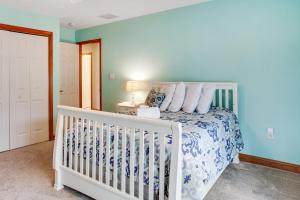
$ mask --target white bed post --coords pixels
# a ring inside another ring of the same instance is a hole
[[[236,115],[238,118],[238,88],[237,83],[232,83],[233,87],[233,106],[232,104],[233,108],[233,111]]]
[[[63,142],[63,119],[64,119],[63,115],[58,112],[58,118],[56,128],[55,141],[54,145],[53,158],[53,167],[55,170],[55,179],[54,188],[58,191],[62,189],[63,189],[60,167],[62,164],[62,156],[63,148],[62,150]]]
[[[238,117],[238,88],[237,83],[232,83],[233,85],[233,96],[232,109],[235,115]],[[235,164],[239,164],[240,162],[239,154],[236,154],[238,155],[234,155],[236,156],[234,157],[232,162]]]
[[[238,87],[237,83],[233,83],[233,111],[235,114],[237,118],[238,116]],[[239,153],[237,153],[237,154],[233,159],[233,163],[235,164],[239,164],[240,162],[239,157]]]
[[[173,122],[172,125],[172,129],[173,133],[172,138],[172,144],[170,172],[169,187],[169,199],[174,200],[181,200],[182,186],[182,153],[181,149],[182,145],[182,136],[181,138],[182,132],[182,124]],[[178,154],[177,154],[173,152],[178,152]]]
[[[232,162],[235,164],[239,164],[240,162],[239,157],[239,153],[236,153],[238,154],[234,157]]]

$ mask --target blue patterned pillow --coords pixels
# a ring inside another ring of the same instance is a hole
[[[150,107],[160,107],[160,106],[162,103],[165,97],[165,94],[164,93],[160,93],[159,90],[160,89],[152,88],[147,97],[145,103],[147,105]]]

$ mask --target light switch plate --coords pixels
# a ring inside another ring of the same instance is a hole
[[[267,135],[268,139],[274,139],[274,129],[272,128],[267,128]]]
[[[115,80],[115,73],[111,72],[109,74],[109,80]]]

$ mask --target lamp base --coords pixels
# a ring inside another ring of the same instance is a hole
[[[133,93],[132,92],[130,104],[133,105],[135,105],[135,94]]]

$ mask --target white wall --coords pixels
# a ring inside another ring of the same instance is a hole
[[[82,108],[87,108],[91,109],[91,63],[91,55],[87,54],[82,56]]]
[[[88,53],[92,53],[92,77],[93,81],[92,85],[93,89],[93,103],[92,107],[95,109],[100,109],[100,73],[99,69],[100,65],[100,59],[99,54],[100,56],[99,49],[99,44],[97,43],[93,43],[89,44],[86,44],[82,46],[82,52],[83,54]]]

